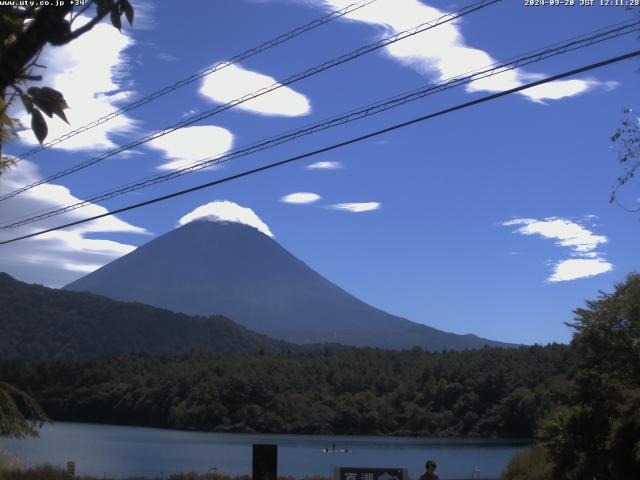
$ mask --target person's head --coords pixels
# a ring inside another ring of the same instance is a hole
[[[436,468],[436,462],[432,460],[428,460],[425,465],[426,471],[430,473],[434,472]]]

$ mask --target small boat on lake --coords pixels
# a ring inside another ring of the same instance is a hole
[[[322,450],[322,453],[350,453],[351,451],[348,446],[343,449],[336,449],[334,444],[334,446],[331,449],[327,447]]]

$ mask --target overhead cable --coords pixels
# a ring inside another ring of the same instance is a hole
[[[522,91],[571,76],[589,71],[632,58],[640,56],[640,49],[618,56],[552,76],[504,91],[486,96],[433,113],[422,116],[378,130],[338,143],[299,155],[209,182],[131,205],[90,217],[6,240],[0,241],[0,245],[8,244],[88,222],[146,206],[231,181],[314,156],[381,135],[402,128],[493,100],[514,93]]]
[[[271,85],[212,109],[190,117],[170,127],[160,130],[128,144],[51,175],[45,178],[19,188],[1,196],[0,201],[6,200],[35,187],[58,179],[88,167],[128,150],[210,117],[216,114],[271,92],[359,57],[365,54],[439,26],[476,11],[504,0],[482,0],[462,8],[455,12],[446,14],[434,20],[419,25],[413,28],[385,38],[377,42],[368,45],[337,58],[311,68],[301,73],[291,76],[280,82],[276,82]]]
[[[307,126],[239,148],[227,153],[201,160],[190,165],[123,185],[106,191],[95,194],[84,200],[66,205],[61,205],[17,218],[0,227],[0,229],[15,228],[46,219],[138,190],[241,157],[249,155],[311,134],[368,117],[445,90],[467,84],[487,78],[553,57],[626,35],[640,31],[640,21],[629,21],[574,38],[562,43],[547,47],[515,57],[503,62],[493,64],[473,72],[468,72],[404,94],[395,96]]]
[[[351,4],[343,8],[330,13],[268,41],[234,56],[225,61],[219,62],[212,66],[204,69],[135,101],[47,142],[31,149],[14,158],[14,162],[18,162],[75,136],[105,123],[112,119],[142,106],[167,94],[230,66],[288,41],[311,30],[358,10],[379,0],[366,0]]]

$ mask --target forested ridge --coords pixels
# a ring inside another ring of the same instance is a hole
[[[217,352],[256,353],[260,351],[275,352],[294,351],[317,347],[303,347],[265,336],[250,330],[223,316],[218,315],[206,317],[190,316],[138,303],[119,302],[95,294],[60,290],[20,282],[0,272],[0,358],[29,360],[116,355],[142,351],[153,352],[175,353],[209,349]]]
[[[554,344],[513,349],[488,348],[458,352],[431,353],[418,348],[402,352],[374,349],[326,350],[324,354],[280,354],[252,355],[197,353],[176,355],[158,354],[135,354],[78,361],[56,361],[24,363],[5,361],[0,363],[0,377],[33,395],[53,420],[61,420],[149,426],[209,431],[459,436],[457,435],[531,437],[539,421],[565,401],[568,394],[568,380],[574,367],[574,357],[570,347]]]

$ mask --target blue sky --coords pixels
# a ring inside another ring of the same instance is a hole
[[[638,61],[631,60],[434,119],[303,161],[121,215],[2,247],[0,268],[24,281],[60,287],[187,221],[202,216],[235,219],[257,226],[318,272],[361,299],[388,312],[455,333],[471,333],[512,343],[569,342],[572,311],[638,268],[638,217],[608,203],[611,188],[620,171],[609,141],[622,116],[622,108],[637,106]],[[633,18],[624,8],[596,6],[525,7],[524,2],[505,1],[372,53],[229,110],[2,203],[1,221],[70,202],[121,184],[194,162],[430,83]],[[351,3],[343,0],[191,0],[183,2],[137,2],[134,28],[125,27],[122,34],[106,23],[68,46],[43,52],[45,82],[63,91],[71,108],[66,113],[74,128],[156,90]],[[0,192],[7,192],[358,48],[467,5],[449,1],[380,0],[270,50],[215,73],[22,162],[0,178]],[[3,239],[99,213],[301,153],[517,85],[639,48],[637,37],[628,36],[441,93],[370,118],[314,135],[97,205],[1,234]],[[633,207],[640,199],[637,183],[622,190],[620,200]],[[18,155],[35,142],[28,131],[8,151]],[[70,129],[61,122],[50,121],[50,140]]]

